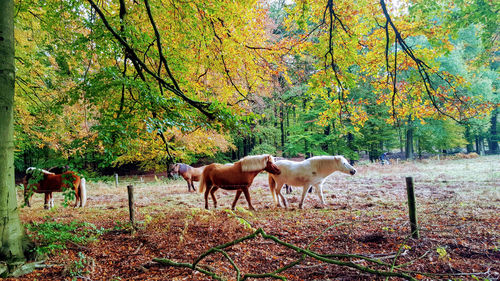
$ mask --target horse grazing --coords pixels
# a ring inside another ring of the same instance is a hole
[[[48,169],[47,171],[56,174],[61,174],[65,172],[70,170],[70,167],[67,165],[63,166],[55,166]]]
[[[57,174],[41,169],[31,167],[26,170],[26,175],[23,180],[25,204],[29,207],[31,207],[29,201],[33,194],[34,193],[45,193],[44,209],[52,208],[54,205],[52,194],[52,192],[61,192],[68,188],[72,188],[75,193],[76,201],[74,207],[84,207],[86,203],[86,179],[79,177],[74,171],[66,171],[61,174]]]
[[[205,166],[195,168],[189,165],[181,163],[177,163],[173,166],[173,170],[172,173],[175,173],[180,175],[186,180],[188,187],[188,192],[190,192],[192,187],[192,191],[197,191],[196,190],[193,183],[195,181],[199,181],[200,179]]]
[[[287,206],[287,202],[281,192],[282,186],[286,184],[294,186],[301,186],[303,187],[301,200],[298,207],[302,209],[302,208],[305,197],[310,186],[315,186],[314,190],[320,199],[323,206],[325,203],[322,190],[323,183],[326,177],[336,171],[352,175],[356,174],[356,169],[350,165],[348,161],[342,156],[316,156],[300,162],[296,162],[287,160],[280,160],[275,163],[282,173],[278,175],[270,174],[269,177],[269,184],[273,198],[279,208],[281,205],[279,199],[281,199],[285,207]]]
[[[274,164],[274,160],[271,155],[265,154],[266,155],[248,156],[233,164],[226,164],[226,165],[215,163],[205,166],[200,183],[199,192],[201,193],[205,192],[204,196],[205,202],[205,208],[208,209],[208,195],[210,193],[214,203],[214,208],[217,208],[217,201],[214,194],[216,190],[220,188],[228,190],[236,190],[236,195],[231,207],[234,210],[236,204],[241,194],[243,192],[248,203],[249,209],[255,210],[251,203],[251,199],[248,190],[256,175],[265,170],[269,173],[279,175],[281,170]]]

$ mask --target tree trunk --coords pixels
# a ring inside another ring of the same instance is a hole
[[[474,151],[474,147],[472,142],[472,138],[470,130],[470,127],[467,123],[465,130],[465,138],[467,142],[466,149],[468,154]]]
[[[492,113],[492,114],[490,122],[491,126],[490,127],[490,133],[488,139],[488,144],[490,153],[495,154],[496,154],[500,153],[499,142],[500,138],[498,134],[497,126],[498,122],[498,106]]]
[[[479,155],[484,155],[484,138],[481,136],[476,136],[476,153]]]
[[[399,145],[400,151],[401,155],[402,155],[404,151],[403,148],[404,147],[403,144],[403,139],[401,127],[402,126],[398,125],[398,129]]]
[[[322,150],[329,154],[329,144],[328,146],[329,141],[326,141],[321,144],[321,145]],[[326,139],[327,139],[331,132],[331,128],[330,125],[327,125],[324,129],[325,140]]]
[[[0,261],[3,261],[10,265],[18,265],[24,263],[25,259],[23,248],[24,233],[20,222],[17,203],[14,173],[14,153],[13,130],[13,109],[15,77],[14,58],[14,23],[13,19],[14,5],[14,0],[4,0],[0,2],[0,234]],[[12,270],[12,267],[7,268],[0,266],[0,274],[4,274],[7,269]]]
[[[413,128],[411,123],[410,123],[406,133],[406,149],[405,153],[406,159],[414,159],[413,139],[413,134],[414,128]]]
[[[284,121],[284,106],[282,102],[280,105],[280,122],[281,140],[281,150],[284,151],[285,143],[285,138]]]
[[[418,154],[419,159],[422,159],[422,151],[421,142],[420,138],[417,138],[416,140],[417,144],[417,148]]]

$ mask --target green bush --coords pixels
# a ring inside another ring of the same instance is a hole
[[[76,244],[83,245],[96,240],[101,235],[106,231],[102,228],[97,228],[94,224],[83,222],[73,221],[69,223],[56,222],[49,218],[43,223],[33,222],[25,225],[29,237],[37,244],[35,249],[38,254],[52,254],[55,250],[66,249],[67,242],[72,242]]]

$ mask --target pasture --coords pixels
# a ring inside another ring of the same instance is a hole
[[[323,189],[326,205],[323,209],[318,208],[319,200],[315,192],[307,194],[302,211],[298,207],[302,188],[293,188],[292,194],[285,194],[289,203],[288,209],[275,207],[267,182],[267,174],[260,174],[255,178],[250,191],[255,212],[248,211],[246,201],[241,197],[235,211],[229,211],[235,191],[218,190],[218,209],[205,210],[202,194],[187,191],[186,183],[182,178],[167,181],[151,178],[121,180],[117,189],[112,182],[99,182],[87,181],[87,207],[80,209],[62,207],[63,196],[59,193],[54,194],[56,207],[51,210],[43,210],[43,196],[39,194],[32,197],[32,208],[20,208],[21,221],[26,224],[86,222],[77,231],[85,230],[96,235],[93,241],[67,242],[64,249],[53,251],[37,270],[16,280],[56,280],[60,279],[103,280],[212,280],[208,276],[190,269],[159,265],[152,258],[166,258],[179,262],[190,263],[208,249],[247,235],[259,228],[285,242],[323,254],[357,254],[396,264],[394,271],[402,270],[446,274],[452,274],[429,277],[416,273],[410,274],[417,279],[441,279],[466,280],[487,278],[491,280],[500,278],[500,220],[498,215],[500,208],[500,156],[486,156],[473,159],[427,160],[382,166],[378,164],[360,163],[354,177],[337,172],[327,179]],[[301,254],[262,238],[257,238],[229,247],[227,253],[243,273],[267,273],[298,259]],[[351,269],[306,258],[301,263],[281,273],[289,280],[367,280],[386,279]],[[414,177],[418,217],[421,238],[417,240],[408,238],[409,230],[405,183],[405,176]],[[230,280],[236,280],[236,274],[230,262],[221,253],[207,256],[202,262],[203,266]],[[132,184],[135,190],[137,230],[133,232],[129,224],[127,191],[126,186]],[[362,259],[351,259],[353,263],[366,266],[367,262]],[[22,192],[18,192],[18,202],[22,203]],[[36,231],[29,231],[34,238],[38,237]],[[40,237],[37,243],[44,243]]]

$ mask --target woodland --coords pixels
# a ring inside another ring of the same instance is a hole
[[[180,1],[176,0],[6,0],[0,4],[0,236],[0,275],[30,280],[64,279],[69,280],[227,280],[331,280],[414,279],[495,280],[499,278],[498,180],[499,140],[499,2],[486,0],[323,1],[247,0]],[[247,211],[241,200],[236,210],[227,209],[235,192],[220,191],[219,209],[204,211],[201,195],[187,191],[184,180],[171,177],[174,162],[198,166],[214,163],[233,163],[248,155],[264,154],[298,160],[320,155],[343,155],[359,170],[354,177],[336,174],[325,181],[326,206],[318,206],[315,194],[308,195],[304,210],[296,209],[299,188],[293,189],[288,210],[273,206],[265,174],[257,176],[251,190],[258,211]],[[21,179],[28,167],[47,168],[64,165],[88,180],[89,203],[85,208],[70,208],[73,193],[56,194],[56,208],[44,210],[41,195],[35,195],[31,209],[23,204]],[[417,187],[418,213],[422,215],[421,240],[410,237],[403,180],[414,175]],[[127,184],[136,186],[138,222],[127,221]],[[390,165],[380,165],[380,154],[387,153]]]

